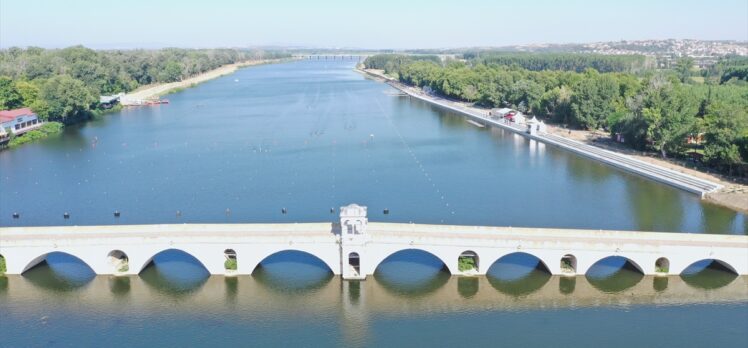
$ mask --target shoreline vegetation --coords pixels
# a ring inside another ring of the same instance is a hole
[[[168,48],[156,50],[94,50],[81,46],[75,46],[62,49],[47,49],[31,47],[25,49],[14,47],[0,50],[0,110],[30,107],[46,125],[9,140],[0,150],[15,147],[62,132],[65,126],[83,123],[111,112],[121,110],[122,104],[102,103],[100,97],[123,93],[125,97],[147,99],[159,97],[232,72],[241,67],[274,62],[290,58],[290,54],[255,50],[223,49],[186,49]]]
[[[160,83],[151,85],[143,86],[122,96],[122,105],[128,106],[128,102],[153,99],[181,91],[188,88],[194,87],[201,83],[220,77],[228,75],[233,73],[239,69],[246,67],[284,62],[293,58],[279,58],[275,59],[271,59],[251,60],[229,64],[220,67],[180,81],[167,83]]]
[[[604,132],[579,129],[571,130],[560,125],[551,123],[547,125],[547,131],[553,134],[612,151],[622,153],[637,159],[662,167],[718,183],[724,186],[721,190],[708,194],[704,198],[707,202],[728,208],[737,211],[748,213],[748,185],[737,183],[734,179],[718,173],[701,171],[684,165],[684,162],[671,158],[658,158],[656,153],[641,151],[636,151],[616,144],[606,145],[606,141],[600,139],[610,139],[610,134]],[[398,81],[393,77],[387,75],[383,69],[369,69],[362,65],[354,70],[384,82],[391,80]],[[484,107],[468,102],[456,100],[450,100],[451,105],[482,114],[487,114],[490,108]],[[423,88],[404,84],[428,99],[430,95]]]

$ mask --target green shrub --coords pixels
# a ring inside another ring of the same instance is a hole
[[[5,258],[1,256],[0,257],[0,275],[4,275],[6,271],[7,271],[6,266]]]
[[[475,260],[473,257],[467,256],[460,256],[458,259],[458,270],[462,272],[474,269],[476,269],[476,265]]]
[[[58,134],[62,132],[63,127],[62,123],[56,122],[46,122],[39,128],[25,133],[19,136],[12,137],[8,145],[10,147],[15,147],[24,144],[36,141],[47,137],[50,135]]]
[[[226,270],[237,270],[237,260],[234,258],[229,258],[225,260],[224,266]]]

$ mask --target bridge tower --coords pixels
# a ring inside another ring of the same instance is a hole
[[[346,206],[340,207],[340,218],[341,234],[340,238],[342,275],[343,279],[366,279],[366,274],[362,272],[362,261],[364,260],[365,246],[369,238],[366,232],[368,223],[367,212],[367,207],[355,204],[351,204]]]

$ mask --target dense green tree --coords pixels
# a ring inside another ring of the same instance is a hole
[[[175,61],[168,61],[165,65],[161,72],[158,76],[159,76],[159,81],[166,82],[173,82],[181,80],[183,75],[183,68],[181,64]]]
[[[733,75],[726,83],[693,84],[689,77],[692,62],[682,61],[680,70],[647,71],[639,75],[624,72],[600,73],[589,65],[600,64],[593,58],[566,57],[557,61],[548,56],[538,58],[523,54],[492,60],[466,55],[467,62],[420,61],[404,55],[373,56],[366,60],[392,69],[391,74],[404,83],[429,88],[435,93],[448,97],[471,102],[487,107],[510,106],[550,120],[585,128],[607,128],[613,136],[622,136],[626,144],[636,149],[657,151],[663,156],[684,156],[687,151],[700,150],[699,146],[686,144],[686,137],[705,132],[704,159],[713,167],[730,169],[737,164],[743,165],[748,157],[748,122],[741,121],[748,112],[748,86]],[[722,61],[714,74],[726,76],[748,64],[748,60],[731,58]],[[574,67],[589,68],[583,73],[545,69],[570,69]],[[525,69],[528,64],[537,71]]]
[[[612,112],[616,111],[613,102],[619,97],[619,87],[618,83],[612,76],[589,71],[586,78],[580,81],[574,88],[574,93],[570,99],[572,114],[571,112],[573,122],[578,126],[589,129],[595,129],[605,125],[605,121]]]
[[[10,78],[6,77],[0,77],[0,108],[5,109],[12,109],[20,107],[23,105],[23,100],[22,96],[17,89],[15,83]]]
[[[739,145],[744,145],[748,136],[748,113],[745,108],[737,107],[733,105],[719,105],[712,108],[706,118],[706,129],[705,136],[706,144],[704,148],[704,160],[715,166],[727,167],[729,172],[732,172],[733,166],[744,161]]]
[[[43,86],[40,92],[40,102],[35,105],[36,110],[43,119],[66,122],[80,118],[87,118],[90,107],[96,100],[84,83],[67,75],[61,75],[50,78]]]

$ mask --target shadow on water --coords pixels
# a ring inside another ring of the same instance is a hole
[[[611,256],[598,261],[590,267],[586,274],[587,280],[592,286],[601,291],[607,293],[617,293],[630,288],[638,284],[644,277],[643,273],[640,268],[628,259],[620,256]]]
[[[706,233],[722,233],[725,231],[730,231],[735,223],[738,215],[738,212],[719,206],[712,204],[706,203],[702,205],[703,210],[701,214],[702,218],[703,231]]]
[[[430,293],[438,289],[448,282],[451,276],[445,265],[442,261],[432,254],[422,250],[412,249],[397,252],[389,256],[378,265],[374,274],[374,278],[386,289],[396,295],[413,296],[418,296]]]
[[[519,252],[506,255],[497,260],[491,265],[486,274],[487,280],[495,289],[504,294],[517,297],[531,294],[543,287],[551,278],[550,272],[545,264],[541,260],[534,256],[526,253]]]
[[[581,183],[587,183],[589,182],[600,183],[604,182],[615,173],[609,167],[601,163],[595,162],[579,156],[567,156],[567,162],[568,160],[567,169],[571,178]]]
[[[461,297],[468,299],[474,297],[477,293],[479,289],[479,281],[478,277],[457,277],[457,290]]]
[[[694,262],[681,273],[681,277],[685,283],[694,288],[701,289],[716,289],[727,285],[734,281],[738,276],[734,270],[720,261],[711,259]]]
[[[559,280],[559,293],[566,295],[572,294],[575,290],[577,281],[577,277],[561,277]]]
[[[130,292],[131,288],[131,280],[129,276],[110,276],[107,280],[109,288],[111,293],[117,297],[121,297],[126,295]]]
[[[161,292],[172,295],[177,295],[190,293],[195,291],[202,287],[209,277],[209,273],[205,267],[194,257],[182,251],[174,249],[170,249],[161,252],[154,256],[151,262],[141,271],[140,276],[144,283]]]
[[[657,292],[662,292],[666,290],[669,282],[669,277],[653,277],[653,289]]]
[[[80,259],[72,255],[60,252],[53,252],[46,255],[45,259],[35,266],[23,273],[23,277],[36,286],[54,292],[64,292],[73,291],[86,285],[96,276],[91,268]]]
[[[681,225],[684,218],[684,208],[680,197],[683,193],[673,188],[662,185],[640,178],[631,179],[626,181],[626,191],[629,199],[627,201],[632,215],[635,220],[635,229],[642,231],[665,231],[669,232],[682,231]]]
[[[253,278],[260,284],[277,291],[302,293],[324,287],[333,278],[333,274],[329,267],[320,259],[308,253],[294,250],[287,250],[270,255],[261,262],[252,273]]]

